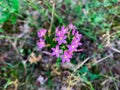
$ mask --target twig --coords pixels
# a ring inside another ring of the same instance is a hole
[[[12,40],[8,39],[10,43],[11,43],[18,55],[19,55],[19,52],[16,46],[17,41],[16,38],[14,43],[13,44]]]
[[[110,49],[118,53],[120,53],[120,50],[117,49],[113,47],[109,47]]]
[[[112,56],[113,53],[97,61],[93,64],[93,66],[107,59],[108,58],[112,57],[113,55]]]
[[[21,60],[24,60],[20,54],[16,46],[17,40],[16,38],[14,43],[13,44],[12,40],[8,39],[9,41],[12,45],[16,52],[19,56]]]
[[[68,75],[68,87],[69,87],[73,84],[72,80],[73,79],[71,78],[76,76],[74,75],[78,69],[84,65],[90,58],[89,56],[88,58],[87,58],[80,64],[78,64],[78,65],[74,70],[72,74],[71,73],[69,77]],[[87,81],[87,84],[89,84],[91,89],[91,90],[95,90],[94,89],[90,82],[88,83]],[[79,79],[78,81],[80,81]]]
[[[78,69],[84,65],[90,58],[89,56],[88,58],[87,58],[80,64],[75,68],[73,72],[75,73]]]
[[[52,54],[46,51],[42,51],[43,54],[48,54],[46,55],[52,56]]]

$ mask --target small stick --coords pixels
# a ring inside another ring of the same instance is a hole
[[[112,54],[109,55],[99,60],[93,64],[93,66],[107,59],[108,58],[112,57]]]
[[[80,64],[74,69],[74,73],[87,62],[87,61],[91,58],[89,57],[87,58]]]
[[[117,49],[113,47],[109,47],[110,49],[118,53],[120,53],[120,50]]]

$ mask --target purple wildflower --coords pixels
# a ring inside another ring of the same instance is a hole
[[[80,37],[78,38],[74,37],[71,43],[72,44],[74,44],[78,46],[78,45],[82,45],[82,43],[80,41],[81,38]]]
[[[57,44],[56,48],[52,48],[53,52],[52,51],[52,55],[56,55],[54,56],[59,57],[59,54],[62,53],[62,50],[60,50],[58,45]]]
[[[75,37],[79,39],[83,38],[82,37],[82,34],[79,34],[78,30],[75,34]]]
[[[75,35],[76,29],[73,29],[72,31],[72,35]]]
[[[71,22],[68,27],[71,29],[76,29],[76,28]]]
[[[69,45],[68,44],[68,48],[70,52],[73,52],[77,50],[77,46],[79,45],[73,44]]]
[[[37,34],[38,34],[38,37],[42,37],[45,36],[45,35],[47,31],[46,29],[40,29]]]
[[[68,32],[68,28],[65,28],[63,25],[61,29],[61,30],[63,34],[67,34]]]
[[[61,34],[61,30],[60,32],[59,27],[57,27],[56,30],[56,36],[60,36]]]
[[[56,28],[56,36],[66,35],[64,34],[68,33],[68,28],[65,28],[63,25],[61,28],[61,31],[59,27]]]
[[[41,39],[37,42],[37,45],[41,50],[44,46],[45,48],[45,41],[42,39]]]
[[[80,41],[81,37],[76,38],[78,37],[73,37],[73,39],[70,46],[69,44],[68,47],[69,51],[73,52],[76,51],[77,51],[77,47],[80,45],[82,45],[82,43]]]
[[[65,39],[67,38],[67,36],[61,35],[55,39],[57,40],[59,45],[61,45],[63,42],[64,44],[67,43]]]
[[[64,54],[62,56],[62,60],[63,64],[65,62],[70,62],[70,58],[72,58],[71,53],[70,55],[69,51],[65,50],[67,51],[64,51]]]

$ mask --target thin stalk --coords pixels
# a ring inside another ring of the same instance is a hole
[[[53,2],[52,15],[51,23],[49,29],[48,33],[50,37],[51,33],[52,27],[53,26],[54,18],[55,6],[55,0],[53,0],[54,2]]]

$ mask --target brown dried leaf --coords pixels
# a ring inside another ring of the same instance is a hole
[[[55,63],[52,67],[51,75],[57,76],[56,75],[58,76],[62,74],[61,73],[59,69],[56,65]]]
[[[40,54],[37,58],[33,52],[30,56],[29,61],[31,64],[34,63],[36,63],[42,59],[41,55]]]

